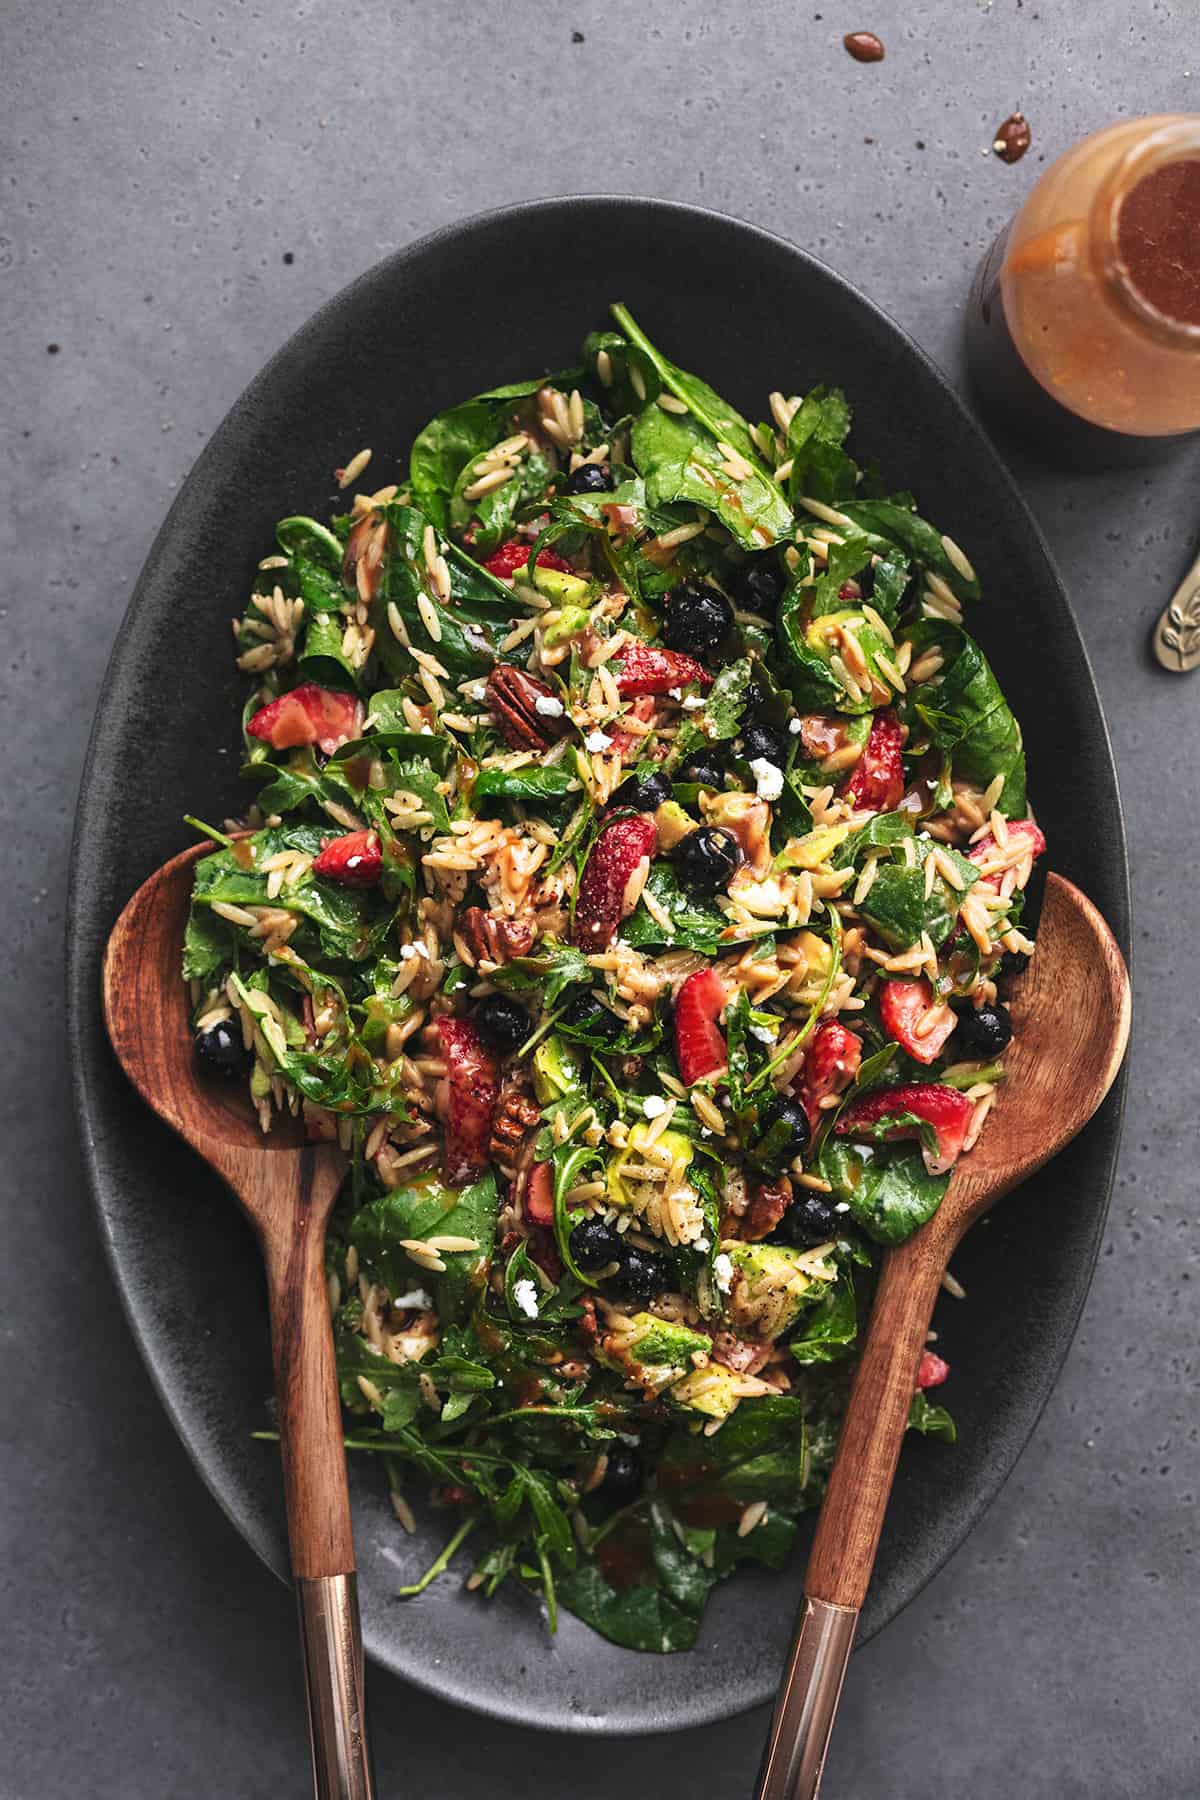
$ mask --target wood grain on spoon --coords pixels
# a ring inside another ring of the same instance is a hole
[[[760,1800],[805,1800],[816,1792],[857,1617],[865,1598],[916,1384],[917,1367],[947,1261],[967,1229],[999,1199],[1055,1156],[1094,1115],[1117,1075],[1128,1041],[1131,1002],[1128,974],[1119,948],[1098,910],[1071,882],[1050,873],[1038,927],[1037,950],[1012,999],[1014,1038],[1005,1056],[1006,1077],[976,1147],[958,1162],[939,1210],[912,1238],[886,1254],[813,1543],[805,1583],[806,1604],[779,1695],[757,1791]]]

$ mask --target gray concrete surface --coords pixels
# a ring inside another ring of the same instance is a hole
[[[871,0],[763,0],[718,8],[675,0],[271,3],[10,0],[0,13],[5,520],[0,632],[6,767],[0,793],[4,861],[3,1298],[3,1800],[303,1794],[305,1782],[290,1602],[237,1538],[185,1462],[126,1333],[99,1250],[67,1122],[58,976],[69,827],[88,723],[111,639],[150,539],[195,453],[260,363],[320,301],[375,258],[436,224],[515,198],[572,190],[655,192],[739,213],[810,246],[874,295],[943,363],[956,369],[962,300],[973,263],[1048,157],[1115,114],[1188,108],[1200,98],[1200,44],[1189,0]],[[1158,675],[1144,655],[1149,623],[1195,547],[1200,447],[1192,441],[1156,472],[1086,478],[1014,463],[1065,571],[1096,664],[1120,763],[1134,856],[1139,994],[1127,1135],[1108,1236],[1081,1332],[1053,1401],[1001,1501],[933,1586],[854,1663],[826,1788],[831,1798],[1181,1800],[1198,1792],[1195,1538],[1196,1483],[1196,882],[1200,685]],[[423,1701],[376,1674],[371,1697],[383,1795],[601,1796],[632,1777],[645,1794],[747,1793],[764,1724],[757,1715],[681,1738],[583,1746],[488,1724]],[[1014,169],[985,155],[994,126],[1016,105],[1032,120],[1035,151]],[[860,68],[839,47],[842,32],[865,25],[887,42],[884,65]]]

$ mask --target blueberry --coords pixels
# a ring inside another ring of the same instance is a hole
[[[1001,979],[1010,979],[1022,974],[1028,963],[1028,957],[1020,952],[1005,951],[1001,957],[998,968],[998,974]]]
[[[798,1248],[810,1247],[837,1237],[839,1229],[838,1216],[829,1200],[825,1196],[810,1190],[802,1190],[792,1202],[780,1223],[776,1235],[780,1240]]]
[[[726,886],[741,861],[738,843],[731,833],[719,827],[699,827],[683,837],[672,852],[673,860],[682,880],[697,894],[715,894]]]
[[[747,761],[764,758],[781,767],[786,760],[787,750],[785,733],[779,728],[766,722],[754,722],[745,726],[742,733],[743,753]]]
[[[205,1070],[232,1079],[248,1075],[253,1060],[244,1047],[241,1031],[234,1020],[223,1020],[196,1034],[194,1041],[194,1050],[198,1061]]]
[[[811,1138],[811,1125],[805,1108],[787,1095],[777,1094],[762,1110],[759,1116],[757,1138],[749,1158],[755,1167],[772,1176],[782,1174],[807,1148]]]
[[[559,1017],[559,1024],[570,1030],[586,1032],[589,1036],[610,1040],[615,1039],[622,1029],[620,1021],[608,1008],[600,1004],[589,991],[578,995],[568,1003]]]
[[[589,1216],[574,1227],[570,1234],[569,1243],[570,1253],[580,1270],[591,1272],[619,1260],[621,1248],[621,1237],[601,1219]]]
[[[743,565],[736,578],[736,591],[740,602],[745,610],[768,617],[775,612],[785,584],[783,576],[774,562],[766,559],[754,558]]]
[[[637,1304],[643,1304],[667,1289],[670,1283],[666,1258],[630,1244],[621,1239],[618,1259],[620,1266],[616,1274],[609,1278],[608,1286],[620,1297]]]
[[[724,771],[711,750],[703,751],[688,759],[677,771],[677,779],[682,783],[694,783],[700,786],[721,790],[724,784]]]
[[[644,1484],[644,1471],[641,1457],[633,1447],[614,1441],[608,1449],[604,1476],[594,1491],[595,1497],[611,1511],[629,1505],[639,1497]]]
[[[652,812],[671,798],[672,790],[670,778],[658,768],[643,768],[634,772],[620,784],[611,797],[611,804],[616,807],[632,807],[643,813]]]
[[[733,623],[733,607],[726,597],[713,587],[694,581],[684,581],[668,597],[663,634],[667,646],[672,650],[701,659],[717,647],[727,635]]]
[[[1003,1005],[990,1006],[985,1006],[979,1009],[966,1009],[959,1014],[956,1032],[956,1049],[970,1058],[991,1058],[1002,1052],[1012,1037],[1011,1017]]]
[[[529,1014],[518,1001],[504,994],[495,993],[487,996],[480,1001],[474,1012],[474,1022],[481,1035],[494,1047],[504,1054],[513,1054],[529,1035],[532,1028]]]
[[[611,491],[613,487],[612,472],[606,465],[593,463],[583,463],[569,478],[568,485],[570,493],[579,495]]]

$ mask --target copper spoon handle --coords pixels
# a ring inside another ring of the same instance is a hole
[[[289,1164],[287,1177],[294,1185],[285,1205],[257,1208],[269,1293],[284,1484],[292,1567],[295,1575],[307,1697],[316,1800],[372,1800],[373,1786],[365,1724],[364,1665],[340,1404],[324,1262],[325,1219],[341,1172],[308,1150]],[[256,1152],[255,1174],[267,1181],[279,1166],[265,1152]],[[279,1170],[274,1182],[278,1189],[285,1179]]]
[[[916,1383],[916,1374],[946,1259],[946,1244],[923,1231],[886,1255],[864,1349],[856,1372],[806,1574],[804,1606],[778,1695],[756,1791],[756,1800],[811,1800],[817,1794],[859,1613],[867,1590]]]

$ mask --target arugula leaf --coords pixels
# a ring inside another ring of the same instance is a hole
[[[541,940],[534,955],[518,958],[497,968],[490,977],[493,983],[512,993],[539,993],[546,1011],[552,1011],[561,997],[571,987],[592,980],[592,972],[584,952],[550,938]]]
[[[923,620],[911,632],[915,661],[934,645],[942,652],[943,664],[937,676],[910,689],[906,706],[927,728],[935,744],[951,758],[955,774],[985,789],[997,774],[1005,777],[998,807],[1009,818],[1024,817],[1027,811],[1025,762],[1021,730],[980,648],[962,628],[942,620]]]
[[[818,1162],[819,1173],[829,1182],[837,1198],[848,1203],[851,1217],[868,1236],[885,1245],[902,1242],[937,1211],[949,1183],[949,1174],[934,1176],[928,1174],[919,1148],[912,1146],[859,1144],[831,1136],[825,1139]]]
[[[908,1428],[915,1430],[924,1435],[933,1436],[951,1444],[957,1441],[957,1431],[953,1418],[946,1408],[929,1402],[923,1390],[918,1390],[914,1395],[907,1423]]]
[[[699,747],[733,739],[739,732],[745,708],[747,690],[753,677],[753,666],[749,658],[743,657],[723,666],[719,671],[706,698],[703,709],[690,713],[680,724],[668,763],[668,769],[677,767]]]

